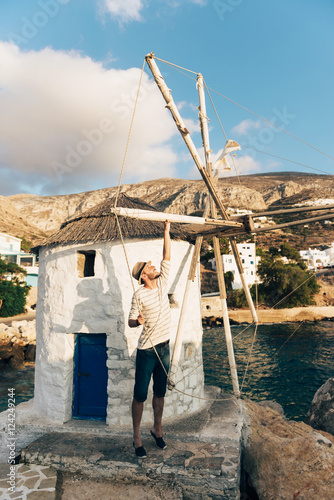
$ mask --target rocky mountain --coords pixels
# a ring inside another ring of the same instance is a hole
[[[271,206],[295,204],[324,199],[332,199],[334,204],[334,176],[309,174],[290,172],[283,172],[274,174],[259,174],[225,178],[218,181],[217,189],[226,207],[262,211]],[[45,197],[27,194],[20,194],[7,197],[0,197],[0,231],[17,236],[22,236],[36,243],[46,234],[47,235],[58,229],[63,221],[96,205],[107,197],[116,195],[117,187],[111,187],[103,189],[68,195],[49,196]],[[203,210],[207,194],[206,186],[202,180],[186,180],[165,178],[134,184],[126,184],[121,186],[121,191],[132,197],[137,197],[150,204],[159,210],[168,213],[177,213],[190,214]]]
[[[6,197],[0,196],[0,232],[12,235],[18,237],[24,237],[28,240],[34,241],[42,239],[45,237],[45,233],[36,226],[28,222],[26,215],[24,215],[19,208],[18,210],[12,202]]]

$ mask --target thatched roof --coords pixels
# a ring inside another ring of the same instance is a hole
[[[39,249],[45,247],[50,247],[76,244],[81,243],[87,244],[91,243],[112,241],[120,239],[119,231],[115,215],[111,211],[115,204],[115,198],[107,198],[106,200],[77,216],[64,222],[61,226],[59,230],[43,241],[31,250],[37,254]],[[119,221],[123,238],[136,238],[151,239],[163,237],[164,223],[160,222],[147,221],[123,217],[119,217]],[[117,205],[119,207],[132,208],[146,210],[157,211],[155,208],[137,198],[131,198],[122,193],[118,196]],[[173,223],[171,230],[171,238],[176,239],[188,240],[188,234],[182,229],[182,225]],[[168,214],[165,215],[167,220]]]

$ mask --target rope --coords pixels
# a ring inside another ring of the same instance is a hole
[[[304,320],[300,322],[300,323],[288,338],[282,345],[281,347],[274,352],[273,356],[276,356],[279,352],[287,343],[292,337],[295,333],[305,322],[305,320]],[[294,291],[305,283],[312,277],[316,276],[316,273],[312,273],[312,275],[294,290]],[[284,300],[287,296],[273,306],[274,307]],[[329,262],[329,263],[332,262],[333,259],[332,258]],[[290,292],[290,294],[294,292]]]
[[[305,322],[304,319],[295,329],[285,342],[274,352],[272,357],[276,356],[279,352],[287,343],[292,337],[295,333]]]
[[[213,89],[209,87],[210,89],[211,90],[225,99],[229,101],[250,113],[276,128],[278,129],[302,143],[317,151],[326,156],[334,160],[334,157],[313,146],[309,143],[299,138],[298,137],[282,128],[266,119],[260,115],[252,111],[233,100]]]
[[[256,324],[253,336],[252,343],[250,351],[248,358],[246,367],[243,378],[240,390],[240,393],[242,393],[242,391],[246,377],[250,362],[253,348],[255,341],[257,332],[258,324],[257,322]]]
[[[224,135],[226,142],[227,140],[227,136],[224,129],[217,111],[208,88],[203,78],[204,85],[208,94],[211,104],[213,108],[222,131]],[[232,153],[230,153],[231,158],[233,163],[234,169],[236,173],[240,186],[241,184],[241,183],[238,170],[237,169],[235,161]]]
[[[118,185],[115,199],[115,203],[114,207],[116,207],[120,191],[121,183],[131,136],[132,129],[138,101],[141,84],[145,65],[145,61],[144,61],[140,77],[137,93],[132,116],[130,127],[125,150],[122,165],[121,172]],[[122,231],[117,214],[115,213],[116,220],[119,233],[127,266],[133,291],[137,306],[137,307],[140,312],[140,307],[137,296],[133,280],[130,266],[127,255],[125,244],[123,237]],[[209,401],[224,401],[228,398],[220,399],[216,399],[204,398],[191,394],[182,391],[176,387],[173,387],[176,391],[184,395],[202,400]],[[150,335],[147,336],[155,353],[164,371],[168,382],[170,379],[168,373],[153,343]],[[229,398],[234,400],[234,397]],[[157,322],[155,327],[157,326]]]
[[[115,202],[114,206],[116,209],[120,190],[122,177],[123,175],[125,164],[126,159],[130,141],[135,114],[139,97],[139,94],[141,86],[144,69],[146,62],[146,60],[144,59],[139,82],[136,98],[132,115],[127,141],[121,170],[118,187],[116,193]]]
[[[258,301],[258,276],[257,272],[256,251],[256,243],[257,245],[256,232],[254,235],[255,254],[255,284],[256,302],[256,309],[257,311],[259,306]]]
[[[314,273],[310,276],[300,284],[294,289],[285,296],[280,300],[273,306],[270,308],[273,309],[279,304],[283,302],[292,294],[302,286],[308,281],[316,275],[316,273]]]
[[[115,200],[115,208],[117,205],[121,183],[133,125],[136,110],[139,96],[140,89],[146,60],[144,60],[139,83],[130,126],[127,142],[123,160],[121,172]],[[249,112],[271,125],[293,137],[303,143],[323,154],[333,159],[334,158],[295,136],[241,105],[221,94],[213,89],[210,89],[214,92]],[[136,295],[130,267],[128,260],[122,232],[117,214],[115,214],[118,228],[128,269],[133,290],[138,309],[140,311],[138,299]],[[205,398],[184,392],[174,386],[174,389],[181,394],[194,398],[206,401],[224,401],[227,399],[235,400],[235,395],[228,398],[221,399],[215,398]],[[257,331],[257,324],[256,324],[249,356],[240,391],[240,398],[249,366],[253,348],[255,342]],[[148,336],[149,340],[160,363],[164,371],[168,381],[170,381],[168,373],[149,335]],[[212,105],[226,140],[227,138],[225,131],[222,125],[212,99],[209,92],[209,87],[204,83],[206,88]],[[178,70],[183,70],[194,74],[198,73],[168,62],[158,58],[156,59]],[[311,276],[285,297],[272,307],[273,308],[284,300],[312,277]],[[301,325],[301,323],[298,327],[274,355],[278,353],[281,348],[285,345]],[[254,322],[248,326],[234,338],[241,334],[255,323]],[[231,155],[234,166],[240,183],[239,176],[235,165],[233,156]],[[190,373],[200,367],[200,365],[193,369]],[[299,164],[309,168],[313,168],[302,164]],[[268,153],[264,153],[272,156],[276,157]],[[178,383],[185,378],[184,376]]]
[[[243,145],[241,146],[246,149],[251,149],[257,152],[268,155],[269,156],[289,162],[297,165],[302,166],[309,169],[323,173],[328,175],[332,175],[332,174],[326,171],[309,166],[305,164],[287,159],[286,158],[271,154],[262,150],[262,151],[255,148]]]
[[[170,62],[166,61],[155,56],[153,57],[158,60],[164,63],[169,66],[183,70],[193,74],[198,74],[198,72],[193,71],[183,67]]]
[[[210,87],[205,84],[209,96],[209,89],[217,94],[241,108],[272,126],[276,128],[304,144],[326,156],[334,160],[334,157],[305,141],[275,124],[271,122],[265,118],[249,109]],[[155,57],[158,60],[171,67],[177,70],[181,69],[190,73],[195,74],[199,74],[194,71],[190,70],[169,62]],[[299,164],[308,168],[313,168],[306,165]],[[190,78],[192,78],[188,75],[184,75]],[[291,163],[299,163],[291,161]],[[289,159],[284,161],[290,161]],[[180,73],[185,74],[180,71]],[[327,174],[329,173],[323,172]]]

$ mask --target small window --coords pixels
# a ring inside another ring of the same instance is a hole
[[[22,266],[26,266],[26,267],[34,265],[33,264],[33,257],[21,257],[20,261],[20,265]]]
[[[92,250],[90,251],[78,251],[77,254],[77,264],[78,276],[79,278],[90,277],[95,275],[94,267],[95,263],[95,260],[96,252]]]

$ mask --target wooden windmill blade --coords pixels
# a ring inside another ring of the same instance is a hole
[[[209,191],[212,216],[213,220],[217,220],[217,208],[225,222],[230,222],[229,218],[224,206],[216,190],[213,179],[209,141],[202,74],[198,74],[197,83],[199,92],[200,104],[199,112],[202,137],[205,154],[206,168],[203,165],[200,157],[187,129],[175,104],[170,91],[163,78],[154,59],[154,52],[145,57],[147,63],[166,103],[166,107],[170,110],[177,127],[181,134]],[[239,389],[231,335],[226,300],[226,293],[223,272],[221,265],[221,258],[218,239],[214,235],[214,248],[217,264],[218,262],[218,276],[224,321],[224,325],[234,392],[237,396],[240,394]],[[230,237],[230,242],[247,300],[254,322],[258,322],[257,314],[253,302],[246,280],[242,264],[234,237]],[[172,381],[170,385],[172,385],[177,368],[178,361],[181,349],[181,329],[179,324],[171,365]],[[195,273],[199,255],[200,248],[202,241],[197,238],[191,266],[191,272]],[[227,145],[234,150],[241,147],[233,141]],[[188,279],[185,296],[183,302],[186,303],[186,298],[190,276]],[[241,228],[234,228],[235,231]],[[225,155],[229,152],[225,150]],[[180,322],[182,321],[182,312]]]
[[[222,218],[227,221],[229,218],[224,206],[215,188],[212,177],[203,166],[201,159],[186,127],[172,97],[170,89],[167,86],[162,76],[154,59],[154,54],[153,52],[145,57],[147,63],[166,103],[166,107],[170,110],[177,127],[189,150],[202,177],[217,208],[221,214]],[[231,246],[236,262],[240,276],[245,292],[248,304],[250,308],[252,316],[255,322],[258,322],[257,315],[255,309],[246,281],[243,268],[234,238],[230,238]]]

